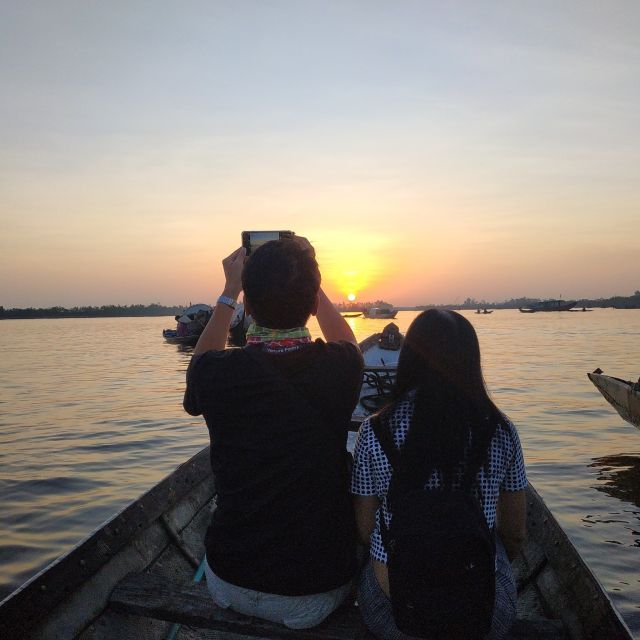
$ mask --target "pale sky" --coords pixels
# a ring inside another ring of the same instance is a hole
[[[213,302],[223,287],[220,260],[238,246],[242,229],[292,229],[315,243],[326,289],[335,302],[354,292],[362,300],[382,298],[398,305],[450,302],[468,297],[498,301],[517,296],[578,298],[633,294],[640,286],[640,1],[484,2],[342,0],[126,2],[68,1],[0,2],[0,305],[7,307],[101,304]]]

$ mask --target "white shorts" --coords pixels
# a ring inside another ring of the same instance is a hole
[[[244,615],[253,616],[281,624],[293,629],[303,629],[318,625],[331,613],[340,606],[349,594],[352,586],[351,582],[331,591],[315,594],[296,596],[289,596],[266,593],[244,588],[228,583],[215,575],[206,561],[205,571],[208,588],[216,604],[222,608],[229,608]]]

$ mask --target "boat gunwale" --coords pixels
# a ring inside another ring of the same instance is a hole
[[[638,383],[597,372],[586,373],[589,379],[602,396],[617,413],[624,420],[636,428],[640,429],[640,379]]]
[[[42,569],[0,602],[0,635],[8,638],[10,633],[24,633],[41,622],[72,593],[104,567],[142,531],[149,527],[165,513],[177,505],[197,487],[212,475],[209,458],[210,446],[206,446],[135,500],[118,511],[68,551]]]
[[[68,553],[50,565],[2,602],[3,618],[0,629],[16,632],[22,629],[26,617],[34,627],[48,616],[74,589],[87,581],[103,566],[112,560],[116,553],[115,549],[101,556],[91,571],[79,571],[78,558],[92,548],[91,542],[102,539],[105,531],[115,526],[124,514],[132,515],[136,523],[153,523],[164,513],[177,504],[196,486],[211,475],[209,463],[209,447],[205,447],[146,493],[139,499],[116,514],[97,530]],[[595,639],[603,624],[607,625],[608,638],[619,640],[630,640],[632,635],[609,595],[577,550],[568,536],[533,486],[529,484],[526,490],[528,509],[528,536],[541,551],[564,595],[568,597],[570,612],[582,627],[582,631],[570,636],[576,638]],[[64,582],[66,589],[60,589],[53,597],[40,587],[46,583],[51,584],[63,577],[66,568],[73,568],[72,582]],[[141,527],[128,527],[126,536],[121,534],[119,548],[123,548],[139,534]],[[522,556],[527,570],[535,575],[524,578],[535,580],[536,589],[544,571],[536,572],[523,551]],[[140,502],[149,499],[151,509],[140,508]],[[584,607],[579,610],[580,599],[586,593],[588,597]],[[21,608],[7,611],[5,605],[9,603]],[[564,567],[570,567],[569,571],[560,571]],[[571,624],[571,617],[564,623]],[[43,608],[43,597],[47,604]],[[12,624],[7,620],[13,616]]]
[[[569,612],[562,601],[555,606],[563,615],[563,621],[568,630],[571,638],[584,638],[590,640],[600,640],[603,636],[610,640],[634,640],[631,631],[598,577],[594,573],[533,485],[529,483],[526,489],[527,505],[527,538],[531,539],[544,553],[545,563],[549,565],[560,588],[559,593],[561,599],[568,594]],[[542,592],[540,581],[544,581],[544,567],[533,576],[537,588]],[[524,545],[521,554],[525,562],[529,564]],[[576,616],[581,629],[575,631],[575,621],[571,616]],[[603,622],[609,624],[607,629],[602,628]],[[612,635],[601,635],[605,631]],[[543,599],[547,599],[545,592]]]
[[[591,376],[597,376],[601,378],[614,380],[623,384],[624,385],[633,389],[633,386],[637,383],[627,380],[606,374],[600,372],[600,374],[593,372],[587,374],[589,378],[600,391],[600,387],[596,383]]]

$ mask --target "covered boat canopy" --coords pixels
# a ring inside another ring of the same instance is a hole
[[[195,315],[198,311],[212,312],[212,306],[203,303],[199,303],[190,306],[183,311],[183,315]]]

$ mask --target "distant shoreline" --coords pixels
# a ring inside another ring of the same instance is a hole
[[[161,314],[150,313],[146,314],[108,314],[81,315],[77,314],[45,315],[13,315],[0,317],[0,320],[9,320],[18,319],[22,320],[27,319],[89,319],[101,318],[142,317],[172,317],[178,314]]]
[[[174,316],[181,313],[185,306],[168,306],[156,304],[148,305],[106,305],[99,307],[74,307],[70,309],[62,307],[38,308],[30,308],[22,309],[18,308],[6,309],[0,306],[0,320],[5,319],[52,319],[75,318],[119,317],[153,317]]]
[[[147,305],[105,305],[98,307],[75,307],[68,309],[60,306],[45,308],[18,308],[6,309],[0,305],[0,319],[51,319],[74,318],[125,317],[151,317],[174,316],[182,312],[184,306],[167,306],[154,303]],[[361,311],[366,308],[382,303],[399,311],[420,311],[432,308],[453,310],[502,309],[512,309],[525,308],[532,304],[540,301],[540,299],[528,298],[521,298],[500,302],[486,302],[469,298],[460,304],[443,304],[404,306],[396,306],[380,301],[373,303],[339,303],[335,306],[341,311]],[[632,296],[616,296],[605,299],[584,299],[576,301],[575,308],[603,308],[636,309],[640,308],[640,290]]]
[[[463,303],[429,304],[411,306],[401,305],[397,306],[385,301],[367,302],[340,303],[336,305],[340,312],[354,312],[373,307],[390,307],[399,311],[409,310],[414,311],[420,311],[433,308],[447,310],[474,310],[483,309],[492,310],[528,308],[532,305],[541,302],[541,299],[524,297],[500,302],[490,302],[468,298]],[[609,298],[589,299],[578,299],[574,305],[574,309],[589,308],[606,308],[635,309],[640,308],[640,291],[636,291],[633,296],[614,296]]]

